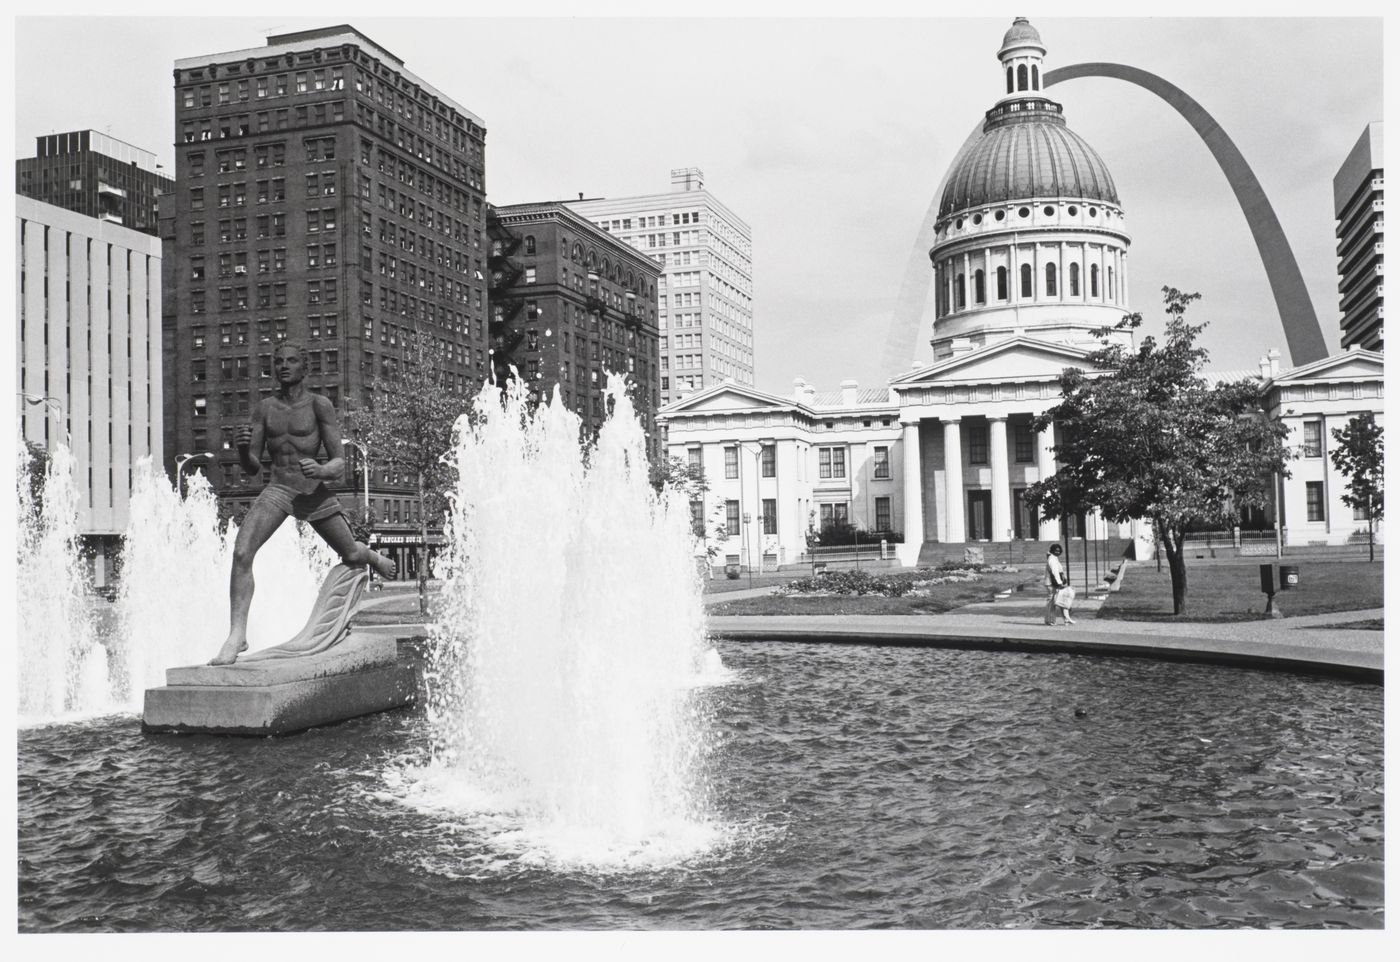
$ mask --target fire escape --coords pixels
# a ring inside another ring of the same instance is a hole
[[[511,375],[510,366],[515,362],[514,353],[525,338],[524,332],[511,323],[524,306],[524,299],[512,293],[524,270],[510,258],[521,247],[522,239],[493,215],[488,219],[488,235],[491,241],[490,255],[488,260],[489,282],[488,296],[491,307],[488,328],[492,369],[497,383],[503,387]]]

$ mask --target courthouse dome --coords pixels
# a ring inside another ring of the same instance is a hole
[[[1060,197],[1119,204],[1115,183],[1104,161],[1082,137],[1070,130],[1059,112],[1059,105],[1045,100],[1006,103],[990,111],[981,136],[949,173],[939,209],[940,218],[958,210],[999,203]]]
[[[1119,204],[1116,188],[1106,165],[1093,148],[1066,126],[1061,105],[1047,98],[1043,91],[1045,47],[1037,30],[1024,18],[1015,18],[997,53],[1005,77],[1005,94],[987,113],[981,133],[948,173],[939,209],[939,218],[970,208],[1023,201],[1064,199]]]

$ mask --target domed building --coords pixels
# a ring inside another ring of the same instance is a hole
[[[859,527],[868,541],[891,535],[891,562],[906,565],[964,558],[968,546],[983,545],[987,559],[1040,560],[1040,543],[1069,539],[1116,540],[1113,557],[1132,539],[1137,557],[1151,554],[1151,533],[1144,524],[1108,524],[1093,511],[1065,520],[1038,518],[1024,500],[1027,487],[1055,472],[1056,427],[1034,431],[1035,418],[1060,402],[1059,374],[1102,346],[1098,333],[1128,314],[1128,234],[1115,180],[1097,151],[1068,127],[1062,106],[1043,93],[1046,47],[1034,25],[1018,17],[1002,39],[984,122],[953,159],[941,188],[930,258],[933,275],[932,364],[919,364],[882,387],[864,390],[848,379],[839,392],[819,393],[799,377],[789,397],[728,383],[713,386],[662,408],[656,419],[667,431],[667,453],[703,470],[709,489],[690,507],[718,561],[756,570],[811,560],[809,534],[831,527]],[[1258,375],[1277,414],[1293,403],[1309,405],[1287,413],[1306,453],[1294,473],[1312,472],[1284,492],[1288,541],[1343,543],[1366,525],[1342,514],[1340,480],[1327,473],[1322,431],[1353,398],[1380,398],[1380,356],[1361,351],[1285,372],[1275,350],[1261,361]],[[1233,380],[1255,373],[1242,371],[1210,375]],[[1110,333],[1130,347],[1130,330]],[[1321,411],[1322,397],[1338,411]]]
[[[1046,97],[1040,88],[1046,50],[1035,27],[1019,17],[1006,35],[997,55],[1004,71],[1006,94],[987,111],[981,135],[963,149],[945,178],[930,256],[935,274],[934,358],[938,361],[1020,333],[1068,343],[1092,343],[1094,330],[1116,323],[1127,310],[1126,260],[1129,241],[1116,188],[1107,166],[1091,146],[1067,126],[1062,106]]]

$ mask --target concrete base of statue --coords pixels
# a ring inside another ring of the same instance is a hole
[[[413,665],[399,662],[395,638],[353,634],[325,652],[288,659],[256,661],[228,666],[196,666],[168,669],[166,686],[146,690],[142,726],[148,732],[196,733],[263,736],[288,734],[369,714],[411,705],[416,698],[416,674]]]
[[[167,685],[146,690],[142,723],[144,731],[266,736],[286,734],[408,705],[416,698],[416,671],[411,663],[400,663],[395,638],[350,632],[349,623],[368,578],[364,570],[336,565],[327,577],[305,629],[282,645],[243,655],[232,665],[200,665],[167,669]]]

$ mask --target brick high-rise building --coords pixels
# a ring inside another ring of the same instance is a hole
[[[703,171],[692,167],[671,170],[671,192],[620,198],[592,199],[569,202],[569,206],[601,228],[656,260],[663,267],[658,302],[662,365],[661,396],[663,405],[708,386],[728,380],[750,386],[754,384],[752,239],[749,226],[705,187]]]
[[[158,227],[157,206],[159,195],[173,190],[174,180],[160,172],[154,154],[96,131],[86,130],[36,137],[35,157],[16,160],[17,193],[104,222],[155,235]]]
[[[309,352],[308,389],[328,396],[344,414],[364,404],[373,378],[391,375],[406,332],[421,331],[446,345],[457,390],[465,394],[487,378],[484,126],[478,117],[406,69],[404,62],[352,27],[344,25],[268,37],[266,46],[177,60],[175,67],[176,191],[169,218],[161,217],[169,251],[165,324],[167,460],[182,452],[215,450],[220,462],[213,479],[222,497],[249,502],[260,486],[245,484],[232,447],[234,432],[260,398],[273,390],[270,367],[273,350],[281,340],[301,340]],[[418,507],[414,490],[392,484],[371,450],[371,508],[380,522],[378,540],[411,576]],[[344,498],[349,503],[359,481],[347,477]]]
[[[658,458],[662,451],[653,416],[660,405],[657,295],[661,268],[656,262],[598,228],[563,203],[547,202],[493,207],[490,213],[491,256],[490,260],[492,353],[498,379],[504,381],[513,365],[539,399],[549,398],[557,384],[563,403],[579,415],[586,430],[595,431],[603,420],[605,373],[627,375],[631,385],[630,394],[647,436],[648,456]]]
[[[1383,123],[1370,123],[1334,178],[1334,208],[1337,221],[1339,289],[1343,348],[1354,346],[1377,351],[1383,350],[1384,218]]]

